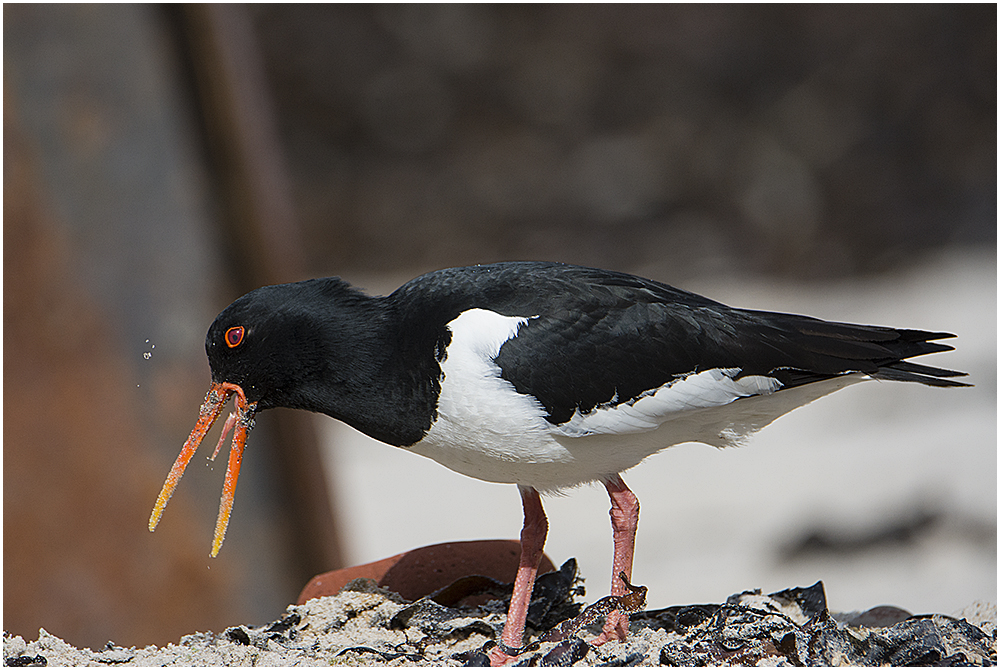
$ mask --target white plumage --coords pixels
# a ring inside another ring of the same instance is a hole
[[[425,438],[409,448],[465,475],[491,482],[514,483],[548,492],[609,477],[629,469],[656,452],[679,443],[695,441],[722,447],[736,445],[780,416],[815,399],[866,378],[856,373],[776,393],[782,385],[775,379],[757,374],[738,378],[739,368],[712,369],[680,377],[630,402],[604,405],[582,414],[578,410],[567,423],[555,425],[545,420],[545,410],[534,396],[518,393],[512,384],[501,377],[501,370],[494,360],[504,343],[517,336],[518,330],[531,316],[506,316],[479,308],[465,311],[447,325],[452,336],[441,365],[443,376],[436,417]]]

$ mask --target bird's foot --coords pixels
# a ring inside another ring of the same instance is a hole
[[[624,572],[619,572],[619,578],[628,592],[621,595],[614,595],[603,599],[591,607],[596,611],[606,612],[604,625],[601,634],[590,643],[597,646],[613,640],[623,642],[627,639],[629,620],[629,613],[638,611],[644,606],[647,590],[645,586],[633,586]]]
[[[629,621],[628,614],[618,610],[611,612],[607,615],[603,629],[600,635],[590,642],[591,645],[598,646],[610,641],[615,641],[624,642],[627,637]]]
[[[511,656],[500,650],[499,648],[495,647],[487,653],[491,667],[501,667],[517,659],[517,656]]]
[[[491,667],[502,667],[519,658],[520,654],[533,649],[537,649],[538,643],[533,643],[517,648],[509,646],[500,641],[486,653],[490,660]]]

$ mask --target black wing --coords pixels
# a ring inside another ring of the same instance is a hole
[[[518,392],[535,396],[547,410],[549,421],[557,424],[567,421],[577,409],[586,412],[601,404],[629,401],[650,390],[687,375],[716,368],[739,369],[738,376],[764,375],[777,379],[785,389],[855,371],[888,380],[915,381],[934,386],[967,386],[947,378],[965,374],[911,363],[906,358],[953,349],[936,341],[952,334],[829,322],[804,316],[737,309],[667,285],[623,273],[554,263],[514,262],[442,270],[414,279],[393,295],[412,312],[409,323],[447,323],[463,311],[477,306],[509,316],[531,317],[514,338],[504,343],[495,359],[503,378],[511,382]],[[418,338],[441,349],[451,336],[443,330]]]
[[[953,336],[949,334],[830,322],[804,316],[734,309],[711,300],[652,281],[618,273],[567,266],[542,265],[534,268],[535,298],[532,317],[501,349],[495,360],[504,376],[519,392],[534,395],[548,411],[548,420],[557,424],[567,421],[577,409],[586,412],[601,404],[625,402],[686,375],[716,368],[739,369],[738,376],[764,375],[778,380],[785,389],[856,371],[886,380],[915,381],[934,386],[967,386],[947,378],[965,374],[907,362],[906,358],[953,349],[935,341]],[[501,302],[492,307],[513,315]],[[524,307],[523,297],[512,301]]]

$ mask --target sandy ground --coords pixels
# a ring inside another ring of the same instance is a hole
[[[597,629],[583,629],[570,637],[530,646],[517,661],[528,665],[767,665],[784,664],[996,665],[996,607],[983,605],[970,607],[960,619],[939,616],[911,619],[895,610],[829,616],[824,600],[817,606],[814,587],[796,595],[747,593],[733,595],[725,606],[688,608],[634,617],[628,642],[593,647],[583,642]],[[78,649],[41,629],[38,640],[26,643],[21,637],[4,635],[4,665],[29,666],[163,666],[482,665],[484,645],[499,632],[503,621],[503,602],[494,601],[479,609],[449,609],[425,599],[412,604],[366,580],[354,580],[336,596],[314,599],[301,606],[290,606],[278,621],[259,627],[233,626],[220,633],[194,633],[167,647],[123,648],[110,643],[100,650]]]
[[[824,580],[835,610],[862,610],[889,602],[916,612],[955,612],[976,600],[996,602],[997,408],[996,254],[987,252],[940,255],[903,274],[837,283],[780,285],[734,280],[688,284],[683,287],[733,305],[808,314],[827,319],[953,332],[956,351],[924,357],[922,362],[970,372],[971,389],[934,389],[915,384],[872,382],[852,386],[779,419],[741,448],[722,450],[695,444],[680,445],[654,456],[623,476],[641,502],[634,577],[649,586],[650,607],[719,600],[749,587],[768,592]],[[514,486],[485,483],[453,473],[433,461],[377,443],[336,421],[316,417],[328,443],[328,471],[338,495],[350,563],[360,564],[436,542],[518,537],[522,520],[518,495]],[[551,524],[545,549],[557,565],[572,555],[578,559],[592,601],[609,592],[611,541],[604,487],[589,486],[543,500]],[[851,540],[841,550],[791,556],[782,549],[817,528]],[[374,293],[391,290],[399,281],[347,277]],[[893,532],[916,527],[908,540],[892,542]]]

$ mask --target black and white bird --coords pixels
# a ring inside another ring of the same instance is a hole
[[[797,315],[737,309],[667,285],[622,273],[546,262],[511,262],[435,271],[410,281],[388,296],[370,297],[335,277],[260,288],[234,301],[212,323],[205,342],[213,380],[197,423],[165,483],[149,522],[152,531],[190,458],[232,394],[238,409],[228,418],[219,446],[231,428],[234,434],[212,554],[217,555],[228,523],[243,449],[256,412],[279,406],[328,414],[385,443],[421,454],[472,478],[518,485],[524,508],[521,561],[501,644],[491,655],[495,664],[507,661],[522,643],[526,612],[548,526],[539,494],[600,480],[609,491],[614,543],[612,594],[622,596],[627,588],[618,575],[630,577],[639,503],[620,476],[652,454],[682,442],[736,445],[780,416],[833,391],[869,379],[918,382],[937,387],[967,386],[952,379],[963,373],[912,363],[909,358],[953,349],[936,341],[952,334],[830,322]],[[620,612],[610,615],[598,642],[626,638],[628,616]]]

